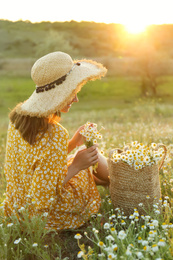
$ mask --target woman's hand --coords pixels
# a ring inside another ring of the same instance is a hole
[[[98,155],[97,146],[99,145],[93,145],[93,146],[87,149],[82,150],[78,151],[76,155],[73,160],[72,164],[68,167],[68,172],[66,177],[65,178],[63,185],[64,185],[74,176],[79,172],[82,170],[86,169],[93,165],[97,163],[99,159],[98,160]]]
[[[75,157],[74,158],[72,163],[74,166],[78,171],[78,172],[82,170],[86,169],[91,166],[97,163],[98,161],[98,155],[97,146],[99,145],[93,145],[93,146],[87,149],[82,150],[78,151]]]
[[[85,125],[82,126],[78,128],[78,129],[73,136],[69,142],[68,149],[68,153],[69,153],[78,146],[82,145],[84,142],[83,137],[80,133],[81,130],[84,129]]]

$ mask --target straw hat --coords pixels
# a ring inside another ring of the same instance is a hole
[[[94,80],[101,77],[105,75],[107,71],[105,67],[101,64],[90,60],[81,60],[73,61],[69,55],[65,53],[61,52],[53,52],[42,57],[36,61],[31,70],[31,76],[33,80],[36,85],[36,89],[30,97],[24,103],[20,103],[16,108],[16,112],[19,114],[40,117],[46,117],[51,114],[61,110],[69,103],[74,95],[79,92],[81,88],[86,82],[90,80]]]

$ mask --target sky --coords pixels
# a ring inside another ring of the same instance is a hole
[[[173,8],[173,0],[103,0],[46,0],[1,0],[0,15],[0,19],[5,19],[13,21],[20,20],[28,20],[32,22],[49,21],[53,22],[56,21],[68,21],[72,20],[79,21],[91,21],[109,23],[118,23],[123,24],[130,28],[134,29],[140,27],[144,27],[151,24],[158,24],[173,23],[173,16],[172,12]]]

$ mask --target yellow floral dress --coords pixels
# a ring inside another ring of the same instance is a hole
[[[68,166],[73,160],[73,156],[69,161],[67,156],[68,146],[68,138],[69,138],[67,130],[59,124],[55,124],[46,132],[41,139],[39,135],[33,146],[23,140],[18,130],[15,129],[13,124],[10,122],[8,131],[6,151],[5,165],[4,169],[7,181],[6,198],[4,201],[4,212],[6,216],[10,216],[12,212],[17,214],[22,207],[29,207],[30,214],[49,212],[46,228],[53,228],[58,230],[63,229],[76,228],[82,225],[88,220],[90,215],[97,212],[99,209],[101,202],[100,196],[94,181],[92,174],[89,169],[83,170],[81,171],[67,182],[63,187],[62,185],[68,170]]]

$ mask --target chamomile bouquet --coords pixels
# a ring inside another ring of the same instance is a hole
[[[97,140],[102,139],[102,135],[100,133],[101,129],[105,129],[102,127],[98,132],[97,125],[98,124],[87,122],[85,125],[84,129],[81,130],[80,133],[84,138],[84,142],[87,148],[88,148],[94,145],[95,144],[97,144]],[[98,163],[94,165],[93,164],[93,169],[95,172],[98,166]]]
[[[126,145],[121,153],[118,153],[115,149],[115,151],[112,155],[112,161],[115,163],[119,163],[117,162],[122,161],[128,164],[133,167],[134,167],[135,170],[141,169],[146,166],[150,166],[154,164],[158,164],[161,160],[163,157],[165,153],[163,146],[163,145],[152,143],[152,144],[148,146],[141,143],[138,143],[136,140],[129,145]]]

